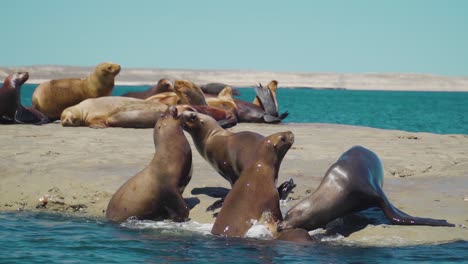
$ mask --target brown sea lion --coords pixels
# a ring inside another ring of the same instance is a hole
[[[161,117],[156,124],[153,137],[156,150],[152,161],[140,172],[131,178],[120,187],[110,200],[106,212],[106,218],[112,221],[119,222],[124,221],[130,217],[135,217],[138,219],[147,219],[158,220],[169,219],[179,222],[188,220],[189,212],[189,208],[182,196],[183,191],[190,181],[192,173],[192,154],[190,146],[181,127],[180,120],[177,116],[177,109],[172,106]]]
[[[294,142],[294,136],[292,132],[288,131],[274,134],[263,138],[257,142],[255,150],[246,149],[240,154],[245,154],[254,157],[252,161],[243,169],[239,178],[234,184],[232,189],[228,194],[213,226],[211,233],[217,235],[232,237],[243,237],[254,224],[262,218],[262,214],[268,213],[269,217],[267,223],[275,227],[270,231],[276,233],[276,228],[275,223],[282,220],[279,202],[279,195],[276,186],[276,181],[278,177],[278,173],[282,159]],[[246,153],[252,151],[255,153]]]
[[[41,125],[49,122],[49,119],[42,113],[32,108],[23,106],[21,102],[21,86],[28,80],[29,76],[28,72],[18,72],[10,75],[5,79],[1,88],[0,89],[0,123],[7,124],[17,123],[22,124],[32,124]]]
[[[131,92],[123,94],[122,96],[126,97],[130,97],[142,99],[145,99],[154,95],[165,92],[175,92],[174,87],[174,86],[170,80],[166,79],[160,79],[157,84],[149,88],[148,90],[139,92]]]
[[[373,152],[361,146],[354,146],[343,154],[328,170],[318,188],[310,195],[295,205],[286,213],[284,221],[279,226],[280,230],[291,228],[302,228],[310,230],[325,226],[329,222],[339,217],[373,207],[380,207],[391,224],[403,225],[455,226],[443,220],[415,217],[409,215],[395,208],[388,199],[382,189],[383,181],[383,171],[382,164],[378,156]]]
[[[203,91],[196,85],[192,82],[185,80],[175,80],[174,85],[175,92],[176,92],[180,99],[179,103],[181,104],[196,105],[207,105]]]
[[[20,97],[18,94],[18,90],[17,88],[24,84],[28,79],[30,75],[26,72],[18,72],[10,75],[6,77],[0,90],[0,119],[1,123],[14,123],[14,119],[15,113],[19,103]]]
[[[172,105],[179,99],[175,93],[162,93],[148,98],[144,100],[135,98],[114,96],[109,96],[87,99],[76,105],[69,107],[62,112],[61,119],[62,126],[88,126],[94,128],[116,127],[139,128],[149,128],[154,127],[161,114],[167,109],[168,105]]]
[[[53,80],[40,84],[33,93],[32,100],[33,106],[47,116],[52,120],[59,119],[62,112],[65,108],[75,105],[88,98],[95,98],[110,95],[114,87],[115,76],[119,73],[121,68],[118,64],[110,63],[100,63],[95,69],[86,79],[72,78]]]
[[[257,160],[256,152],[263,143],[265,137],[255,132],[247,131],[234,133],[224,129],[211,117],[203,114],[189,111],[185,111],[181,113],[183,127],[191,136],[195,146],[202,157],[224,178],[233,186],[245,168],[249,168],[253,162]]]

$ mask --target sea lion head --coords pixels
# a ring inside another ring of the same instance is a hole
[[[291,131],[287,131],[285,132],[281,132],[273,134],[269,136],[264,139],[265,144],[264,144],[266,148],[271,149],[273,149],[277,154],[277,158],[279,162],[283,159],[285,155],[290,148],[294,142],[294,135]]]
[[[100,64],[96,66],[95,71],[99,76],[101,76],[109,78],[109,77],[114,78],[120,72],[121,68],[121,66],[117,64],[109,62],[103,62],[105,63],[100,63]]]
[[[155,93],[171,92],[175,92],[174,86],[172,82],[170,80],[166,79],[160,79],[156,85],[155,89]]]
[[[153,139],[154,137],[154,143],[157,144],[160,138],[167,138],[172,136],[177,130],[181,130],[181,120],[176,106],[169,106],[161,115],[156,124],[154,130]]]
[[[27,81],[29,77],[29,73],[27,72],[17,72],[13,74],[12,74],[6,78],[5,82],[9,81],[12,87],[16,88],[20,87]]]
[[[181,114],[182,122],[182,126],[186,131],[190,133],[197,130],[205,128],[209,128],[211,131],[211,128],[216,127],[220,127],[217,121],[211,117],[210,116],[199,113],[192,111],[183,111]]]
[[[65,109],[62,113],[60,118],[62,126],[70,126],[74,127],[81,126],[82,122],[81,114],[80,111],[76,108],[72,106]]]
[[[278,85],[278,81],[274,80],[272,80],[267,86],[272,92],[276,92]]]

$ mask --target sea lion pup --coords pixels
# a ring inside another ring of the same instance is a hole
[[[17,73],[11,74],[5,79],[1,88],[0,89],[0,124],[11,124],[15,123],[24,124],[30,124],[41,125],[49,122],[49,119],[42,113],[30,107],[26,108],[21,103],[21,86],[28,80],[29,76],[28,72],[19,72]]]
[[[126,97],[130,97],[142,99],[145,99],[154,95],[165,92],[175,92],[174,87],[174,86],[170,80],[166,79],[160,79],[157,84],[149,88],[148,90],[139,92],[131,92],[123,94],[122,96]]]
[[[179,103],[181,104],[196,105],[207,105],[203,92],[198,86],[191,82],[186,80],[175,80],[174,85],[175,92],[176,92],[180,99]]]
[[[144,100],[135,98],[114,96],[110,96],[87,99],[76,105],[69,107],[62,112],[61,119],[62,126],[88,126],[92,128],[120,127],[135,128],[149,128],[153,127],[163,112],[167,109],[168,105],[174,105],[178,100],[176,93],[163,93],[148,98]]]
[[[110,63],[102,63],[97,65],[93,73],[91,73],[86,79],[73,78],[69,78],[49,81],[41,84],[37,87],[32,96],[32,101],[33,107],[42,112],[52,120],[56,120],[59,119],[62,112],[65,108],[75,105],[88,98],[95,98],[110,95],[114,87],[115,76],[119,73],[121,68],[118,64]]]
[[[279,226],[280,230],[291,228],[302,228],[310,230],[325,226],[329,222],[339,217],[373,207],[380,207],[392,224],[399,225],[455,226],[444,220],[414,217],[403,212],[394,207],[388,199],[382,189],[383,181],[383,171],[381,162],[378,156],[373,152],[361,146],[354,146],[343,154],[328,170],[318,188],[310,195],[295,205],[286,213],[284,221]]]
[[[179,222],[188,220],[189,212],[189,208],[181,195],[191,179],[192,171],[192,154],[190,146],[181,127],[181,120],[177,117],[178,113],[176,108],[172,105],[160,118],[154,128],[154,132],[153,136],[155,147],[155,153],[152,161],[140,172],[131,178],[120,187],[110,200],[106,212],[106,218],[112,221],[119,222],[124,221],[130,217],[135,217],[138,219],[148,219],[157,220],[170,219],[174,221]]]
[[[191,135],[194,145],[202,157],[224,178],[233,186],[238,179],[242,172],[258,159],[256,152],[263,143],[265,137],[257,133],[249,131],[244,131],[235,133],[224,129],[211,117],[203,114],[189,111],[185,111],[181,114],[183,128]]]
[[[210,95],[212,95],[216,96],[227,86],[231,86],[223,83],[208,83],[206,84],[200,86],[200,87],[206,97]],[[239,89],[235,88],[232,88],[232,94],[239,97],[240,93]]]
[[[276,222],[283,220],[279,203],[279,195],[276,186],[276,181],[278,177],[278,173],[282,159],[294,142],[294,136],[292,132],[288,131],[273,134],[263,138],[257,142],[255,152],[250,154],[254,159],[243,169],[241,174],[226,197],[223,205],[212,228],[211,234],[232,237],[243,237],[256,221],[260,221],[263,214],[267,214],[266,224],[272,233],[276,233]]]

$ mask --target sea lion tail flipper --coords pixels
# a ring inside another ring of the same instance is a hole
[[[269,115],[276,117],[278,117],[278,108],[275,102],[273,95],[270,90],[266,87],[264,87],[260,84],[259,84],[255,87],[255,91],[258,99],[265,112]]]
[[[233,126],[237,125],[237,118],[235,117],[230,117],[230,118],[219,120],[218,119],[218,124],[224,129],[233,127]]]
[[[414,217],[403,212],[393,206],[384,194],[382,203],[380,207],[381,207],[385,215],[390,222],[395,225],[418,225],[435,226],[439,226],[454,227],[455,225],[447,222],[446,220],[440,219],[423,218],[419,217]]]
[[[283,113],[278,117],[282,120],[285,119],[289,114],[289,112],[287,111]]]
[[[49,118],[39,111],[33,108],[26,108],[20,104],[16,109],[14,119],[15,123],[22,124],[29,124],[40,125],[45,124],[50,122]]]
[[[296,186],[292,178],[290,180],[283,183],[278,187],[278,191],[280,199],[281,200],[285,200],[287,197],[292,191]]]
[[[224,203],[225,198],[220,198],[222,199],[217,200],[211,205],[208,207],[207,207],[206,211],[213,211],[219,208],[221,208]]]
[[[170,219],[171,219],[175,222],[181,222],[188,221],[189,219],[189,207],[181,195],[181,194],[176,191],[171,191],[173,192],[167,192],[164,199],[163,203],[165,208],[168,213]]]
[[[263,117],[264,122],[267,123],[279,123],[281,122],[281,118],[274,116],[268,115],[270,114],[265,114]]]

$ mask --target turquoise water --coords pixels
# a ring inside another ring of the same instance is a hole
[[[305,123],[309,122],[342,124],[419,132],[429,132],[443,134],[468,134],[468,92],[408,92],[386,91],[361,91],[337,90],[289,89],[278,89],[278,98],[281,111],[289,111],[290,115],[283,122]],[[120,95],[129,91],[140,91],[145,90],[150,86],[116,86],[112,95]],[[22,102],[26,105],[31,105],[31,95],[37,85],[25,84],[22,90]],[[250,88],[242,88],[240,99],[251,101],[254,96],[254,90]]]
[[[321,242],[310,245],[301,245],[285,242],[254,239],[228,239],[207,235],[208,228],[194,225],[183,228],[169,228],[165,226],[159,226],[149,221],[120,226],[114,225],[104,221],[90,218],[81,218],[44,213],[17,212],[15,213],[0,213],[0,263],[159,263],[315,263],[402,263],[409,262],[436,263],[457,263],[466,262],[468,258],[468,242],[462,241],[445,244],[401,247],[366,247],[337,245],[332,242]]]

